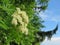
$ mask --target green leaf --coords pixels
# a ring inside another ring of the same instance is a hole
[[[8,26],[2,21],[0,21],[0,28],[2,28],[6,30],[8,29]]]

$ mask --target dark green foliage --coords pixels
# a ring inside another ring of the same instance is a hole
[[[48,37],[48,39],[51,39],[52,35],[56,34],[57,29],[58,31],[58,26],[57,24],[56,28],[50,31],[44,32],[46,31],[41,31],[35,32],[35,41],[31,43],[33,44],[31,45],[34,45],[39,42],[41,42],[46,38],[44,37]]]
[[[32,26],[36,28],[36,29],[40,29],[41,26],[41,28],[44,27],[41,23],[43,23],[43,21],[36,15],[34,15],[32,18],[30,23],[32,23]]]

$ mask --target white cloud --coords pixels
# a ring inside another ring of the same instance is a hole
[[[46,40],[40,44],[43,45],[60,45],[60,37],[53,37],[55,38],[51,38],[51,40]]]
[[[52,19],[52,21],[59,22],[60,22],[60,16],[54,16]]]
[[[45,13],[41,12],[39,15],[43,20],[47,19],[48,17]]]
[[[55,13],[50,11],[47,11],[39,13],[39,16],[45,21],[49,21],[60,22],[60,15],[54,15]]]
[[[55,37],[50,40],[52,41],[60,41],[60,37]]]

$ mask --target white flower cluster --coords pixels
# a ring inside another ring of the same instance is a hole
[[[12,21],[12,25],[13,23],[16,27],[17,26],[19,21],[20,24],[19,29],[23,32],[21,33],[25,33],[27,35],[28,34],[28,30],[27,26],[29,22],[28,17],[25,11],[21,11],[20,8],[15,8],[18,10],[14,12],[12,16],[13,17]]]

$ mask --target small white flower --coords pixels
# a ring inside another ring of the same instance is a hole
[[[13,18],[12,20],[12,24],[14,24],[15,26],[19,23],[17,23],[17,19]]]
[[[28,29],[26,27],[22,26],[18,27],[20,28],[21,32],[26,34],[27,36],[28,34]]]
[[[25,28],[25,34],[28,35],[28,28]]]
[[[29,22],[28,17],[25,11],[21,11],[20,8],[16,8],[19,15],[23,18],[25,23],[28,23]]]
[[[21,32],[26,34],[27,36],[28,34],[28,30],[27,26],[29,22],[28,17],[25,11],[21,11],[20,8],[15,8],[18,10],[14,12],[12,16],[13,17],[12,22],[13,25],[14,23],[15,27],[18,23],[18,21],[21,25],[17,28],[19,28],[20,31],[21,29]]]
[[[22,17],[19,15],[17,15],[16,18],[20,24],[23,24]]]
[[[21,11],[20,8],[17,7],[16,9],[18,13],[19,15]]]
[[[25,11],[21,11],[21,16],[24,20],[24,22],[28,24],[29,20],[28,21],[28,17]]]

